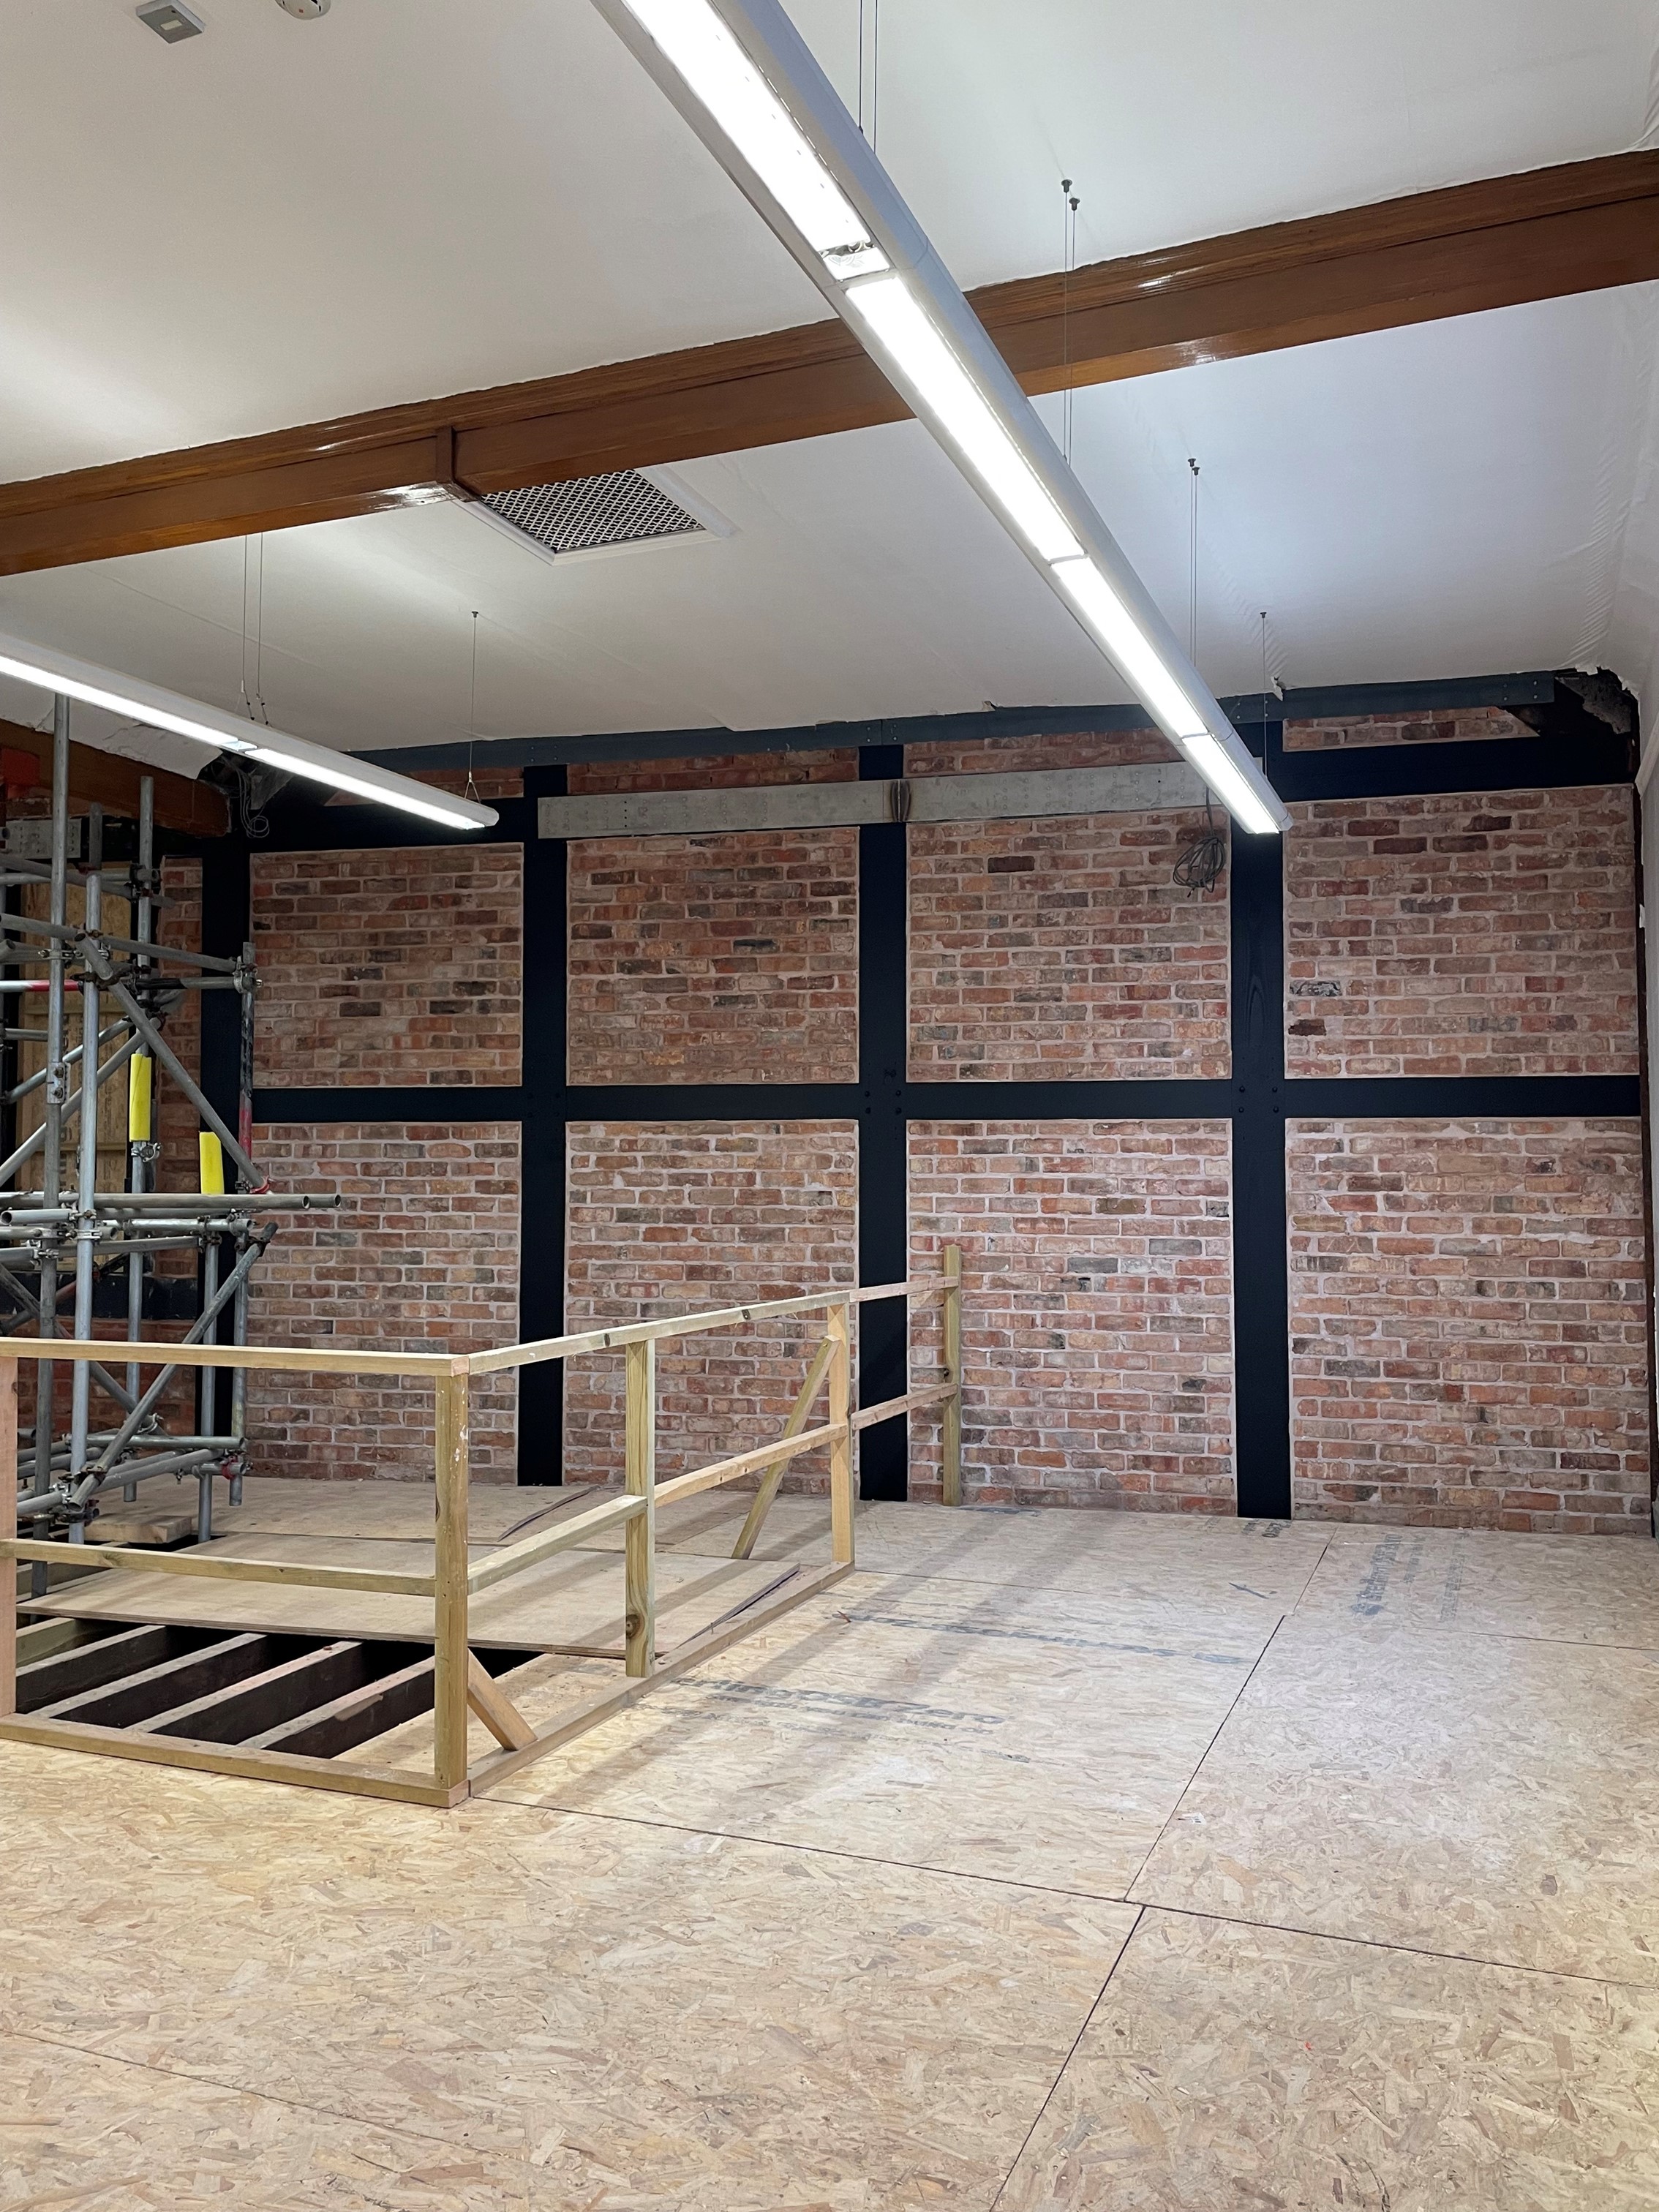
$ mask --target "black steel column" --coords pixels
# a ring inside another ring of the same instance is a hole
[[[567,843],[562,839],[542,840],[537,833],[535,801],[542,796],[564,796],[568,786],[565,769],[527,769],[524,783],[528,806],[523,850],[523,1040],[520,1338],[526,1343],[561,1334],[564,1319],[567,1187],[566,1102],[568,1012],[567,963]],[[551,1485],[562,1481],[562,1361],[550,1361],[520,1370],[518,1419],[518,1480],[521,1485]]]
[[[1284,1048],[1284,842],[1279,836],[1254,836],[1233,828],[1231,842],[1234,1335],[1237,1511],[1243,1516],[1289,1518],[1291,1504]]]
[[[859,830],[859,1082],[858,1268],[860,1285],[902,1280],[908,1270],[908,1162],[904,1084],[907,1054],[907,831],[902,822],[865,825]],[[908,1315],[904,1300],[892,1300],[860,1308],[859,1395],[863,1403],[872,1404],[904,1393],[908,1364]],[[868,1498],[902,1499],[908,1493],[908,1423],[899,1419],[865,1431],[860,1443],[860,1493]],[[904,775],[903,748],[862,747],[858,757],[860,781],[897,781]]]

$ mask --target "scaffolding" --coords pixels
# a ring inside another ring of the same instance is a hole
[[[194,1261],[195,1311],[181,1342],[246,1345],[250,1277],[287,1213],[339,1206],[337,1195],[273,1194],[252,1155],[255,973],[251,945],[233,959],[167,945],[157,933],[164,906],[156,855],[154,778],[143,777],[132,858],[106,865],[102,809],[88,810],[83,860],[70,863],[69,702],[55,701],[48,857],[33,860],[9,849],[0,860],[0,1009],[3,1009],[9,1154],[0,1164],[0,1335],[54,1338],[67,1316],[72,1339],[91,1339],[96,1319],[118,1320],[127,1345],[143,1340],[166,1287]],[[226,1391],[215,1368],[198,1368],[184,1433],[168,1427],[168,1386],[191,1369],[164,1361],[148,1382],[149,1363],[72,1362],[66,1416],[61,1419],[57,1362],[35,1360],[33,1407],[19,1431],[17,1516],[37,1534],[82,1543],[112,1491],[134,1503],[140,1485],[166,1474],[197,1483],[196,1536],[211,1539],[215,1480],[226,1480],[234,1503],[246,1465],[246,1370],[234,1369]],[[191,999],[228,991],[237,995],[240,1042],[237,1127],[233,1130],[167,1039],[168,1022]],[[173,1086],[199,1128],[188,1189],[167,1189],[155,1114],[158,1080]],[[100,1102],[111,1091],[126,1103],[119,1178],[100,1156]],[[133,934],[113,933],[104,926],[106,898],[128,902]],[[21,1074],[21,1057],[40,1065]]]

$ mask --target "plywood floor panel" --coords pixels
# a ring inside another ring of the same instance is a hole
[[[252,1476],[245,1478],[243,1503],[236,1507],[215,1498],[215,1534],[282,1534],[430,1540],[434,1519],[434,1490],[431,1483],[376,1480],[339,1482]],[[475,1484],[469,1494],[469,1534],[475,1542],[500,1542],[568,1508],[577,1494],[574,1489]],[[160,1481],[141,1487],[140,1501],[193,1498],[193,1491],[173,1490]]]
[[[1659,2198],[1659,1994],[1153,1911],[1141,1921],[998,2204],[998,2212],[1198,2212],[1228,2207],[1349,2212],[1634,2212]]]
[[[1059,1591],[1140,1604],[1191,1604],[1207,1609],[1261,1608],[1263,1619],[1275,1618],[1297,1601],[1326,1548],[1327,1536],[1276,1522],[1115,1511],[967,1508],[879,1502],[860,1504],[854,1525],[859,1565],[872,1571]],[[728,1555],[750,1503],[750,1493],[708,1492],[664,1511],[662,1543],[670,1547]],[[822,1498],[787,1494],[775,1502],[755,1557],[828,1559],[827,1506]],[[601,1541],[620,1549],[618,1531]]]
[[[1568,1644],[1333,1626],[1317,1619],[1287,1622],[1259,1666],[1131,1893],[1141,1902],[1520,1966],[1659,1985],[1659,1655]]]
[[[244,2212],[341,2212],[341,2208],[386,2208],[386,2212],[473,2212],[483,2203],[503,2212],[532,2212],[532,2168],[522,2161],[451,2149],[428,2138],[342,2121],[329,2113],[138,2065],[104,2059],[34,2038],[0,2034],[0,2078],[5,2083],[5,2121],[0,2127],[0,2203],[21,2212],[173,2212],[175,2207],[211,2203]]]
[[[434,1604],[429,1598],[251,1582],[212,1581],[120,1569],[28,1604],[30,1613],[352,1638],[431,1642]],[[620,1656],[623,1596],[621,1559],[607,1553],[574,1551],[557,1554],[476,1595],[470,1607],[469,1632],[474,1645],[539,1650],[571,1647]],[[786,1562],[744,1563],[666,1553],[657,1565],[658,1641],[665,1654],[745,1605],[757,1601],[797,1571]],[[431,1571],[432,1546],[415,1541],[243,1534],[216,1541],[230,1556],[426,1573]]]
[[[1632,1538],[1513,1534],[1487,1531],[1371,1529],[1363,1541],[1353,1537],[1328,1547],[1297,1603],[1297,1614],[1328,1617],[1339,1624],[1378,1622],[1432,1633],[1504,1635],[1659,1649],[1659,1545]]]
[[[98,1793],[86,1791],[84,1760],[10,1746],[0,1818],[6,1864],[75,1866],[80,1911],[66,1917],[46,1895],[20,1899],[3,1959],[4,2025],[27,2016],[50,2041],[428,2139],[438,2170],[465,2155],[481,2162],[473,2205],[496,2205],[488,2161],[526,2161],[535,2206],[637,2212],[878,2212],[928,2204],[984,2212],[1041,2108],[1134,1921],[1129,1909],[814,1854],[492,1803],[448,1814],[100,1762]],[[164,2101],[150,2122],[158,2143],[167,2126]],[[52,1764],[72,1769],[72,1785],[42,1773]]]
[[[861,1572],[500,1785],[512,1801],[656,1821],[1109,1897],[1123,1896],[1273,1631],[1256,1617],[1101,1605],[1073,1595]],[[572,1696],[568,1675],[538,1684],[533,1668],[514,1678],[514,1696],[533,1724],[550,1723]],[[416,1763],[430,1742],[424,1723],[397,1747]]]

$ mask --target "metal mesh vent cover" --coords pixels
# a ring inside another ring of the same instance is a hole
[[[638,471],[624,471],[563,483],[529,487],[488,495],[482,502],[498,518],[546,549],[556,553],[630,544],[702,532],[703,526]]]

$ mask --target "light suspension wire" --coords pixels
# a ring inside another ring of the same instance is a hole
[[[924,424],[984,498],[1036,568],[1245,830],[1270,835],[1289,828],[1289,815],[1102,520],[1073,470],[874,155],[877,86],[872,85],[870,138],[864,137],[777,0],[592,0],[752,204]]]

